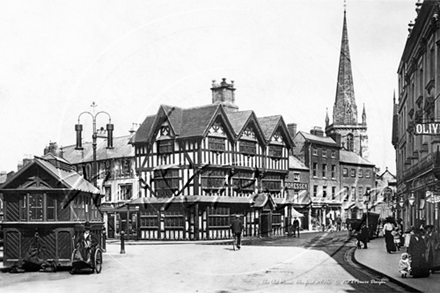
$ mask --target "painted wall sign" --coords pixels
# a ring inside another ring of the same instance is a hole
[[[414,134],[417,135],[439,135],[440,133],[440,122],[431,122],[429,123],[419,123],[415,124],[415,130]]]
[[[291,182],[286,182],[286,188],[297,190],[306,190],[308,189],[308,185],[307,183]]]

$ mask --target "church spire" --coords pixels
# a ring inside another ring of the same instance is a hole
[[[336,94],[335,103],[333,109],[333,125],[352,125],[357,124],[358,120],[357,111],[357,106],[355,100],[353,81],[349,46],[347,25],[346,16],[346,5],[344,1],[344,10],[343,27],[341,45],[338,75]]]
[[[327,128],[329,125],[329,121],[328,108],[326,108],[326,111],[325,124]]]

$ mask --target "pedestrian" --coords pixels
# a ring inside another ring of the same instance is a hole
[[[411,237],[408,249],[408,253],[410,254],[411,258],[411,274],[414,278],[425,277],[429,277],[429,266],[425,258],[426,246],[425,242],[422,236],[422,231],[416,227],[414,230],[414,235]]]
[[[402,253],[401,258],[399,261],[399,272],[401,273],[401,277],[405,279],[410,272],[411,270],[411,261],[410,257],[408,253]]]
[[[241,247],[241,239],[243,227],[243,225],[240,219],[240,215],[237,214],[233,220],[230,226],[232,233],[237,242],[236,241],[238,251]]]
[[[336,220],[336,227],[337,231],[341,231],[342,221],[341,217],[339,216],[341,215],[337,215],[335,222]]]
[[[91,263],[91,256],[93,251],[96,247],[98,244],[98,238],[95,233],[91,232],[91,226],[90,222],[87,221],[84,226],[84,232],[79,234],[79,236],[76,242],[77,243],[76,245],[78,249],[77,259],[80,260],[84,261],[87,263]]]
[[[299,221],[297,217],[294,217],[293,226],[293,237],[296,237],[296,234],[298,238],[300,237],[299,232]]]
[[[395,247],[397,251],[400,251],[400,239],[401,235],[400,231],[398,227],[394,227],[396,228],[390,233],[393,235],[393,240]]]
[[[357,248],[360,249],[361,249],[361,243],[363,244],[363,248],[365,249],[369,248],[367,247],[368,237],[368,233],[369,231],[367,226],[365,225],[367,224],[362,224],[362,225],[357,235]]]
[[[384,225],[383,230],[384,238],[385,236],[386,249],[388,253],[393,253],[391,252],[396,251],[393,235],[391,234],[394,229],[394,227],[393,222],[394,222],[392,217],[388,217],[387,219],[386,217],[386,222]]]
[[[425,236],[426,248],[425,256],[428,263],[430,269],[433,274],[436,271],[440,270],[440,239],[438,233],[434,231],[434,226],[432,225],[426,225],[425,228],[426,232]]]

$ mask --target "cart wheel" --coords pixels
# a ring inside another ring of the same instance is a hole
[[[102,261],[103,263],[102,256],[102,251],[100,249],[96,249],[94,257],[94,267],[97,274],[99,274],[101,272],[102,268]]]

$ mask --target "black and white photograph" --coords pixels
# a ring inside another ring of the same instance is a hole
[[[50,0],[0,0],[0,243],[0,293],[72,292],[231,293],[252,292],[440,292],[440,0],[128,0],[62,1]]]

